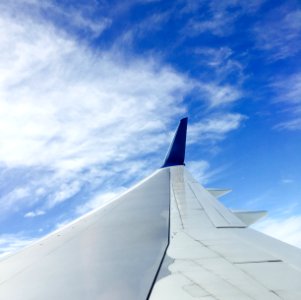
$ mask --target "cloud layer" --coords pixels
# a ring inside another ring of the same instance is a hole
[[[1,110],[0,122],[1,134],[0,139],[4,142],[0,151],[1,162],[7,167],[26,166],[50,166],[57,169],[72,170],[100,162],[107,162],[112,159],[120,160],[122,155],[133,155],[134,151],[148,151],[148,145],[140,142],[139,133],[146,135],[165,127],[175,115],[182,111],[181,104],[184,95],[190,88],[189,80],[170,68],[162,66],[152,59],[131,59],[127,60],[116,53],[112,54],[98,52],[94,53],[48,25],[27,22],[20,24],[16,21],[6,18],[1,18],[1,50],[1,76],[0,80]],[[112,145],[120,150],[119,157],[112,153]],[[136,135],[135,146],[127,146],[133,144]],[[153,149],[158,146],[160,139]]]

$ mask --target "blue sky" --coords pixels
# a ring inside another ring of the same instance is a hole
[[[185,115],[189,117],[187,156],[187,167],[205,186],[233,188],[233,192],[223,198],[225,204],[234,209],[267,209],[270,216],[257,225],[257,229],[301,247],[301,158],[299,154],[301,147],[301,9],[298,1],[240,0],[210,1],[173,0],[85,1],[18,0],[13,3],[0,2],[0,180],[0,254],[10,252],[50,232],[117,195],[161,165],[178,120]]]

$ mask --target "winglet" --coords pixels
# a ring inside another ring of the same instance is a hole
[[[181,119],[170,147],[165,159],[164,163],[162,166],[162,168],[179,165],[185,165],[184,161],[185,159],[186,138],[188,117]]]

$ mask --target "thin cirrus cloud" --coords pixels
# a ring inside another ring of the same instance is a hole
[[[239,128],[246,117],[238,113],[227,113],[229,114],[216,115],[198,122],[191,125],[188,130],[189,136],[188,143],[194,143],[200,140],[206,140],[217,141],[224,138],[229,132]]]
[[[196,35],[204,33],[210,33],[214,35],[222,37],[227,36],[231,34],[235,31],[235,23],[238,19],[244,15],[249,14],[253,14],[260,8],[264,1],[265,0],[249,1],[238,1],[229,0],[225,1],[203,1],[201,5],[197,6],[195,5],[191,5],[191,1],[187,1],[187,4],[183,11],[192,11],[188,7],[193,8],[194,12],[199,12],[196,16],[189,21],[185,29],[185,32],[190,35]],[[205,18],[203,13],[204,9],[207,13]]]
[[[31,218],[44,215],[45,213],[45,211],[41,210],[35,210],[37,211],[32,211],[28,212],[23,216],[26,218]]]
[[[123,188],[119,188],[113,192],[111,191],[106,192],[102,192],[93,196],[89,201],[83,204],[76,207],[76,214],[81,215],[91,210],[98,208],[103,205],[107,204],[127,189]]]
[[[276,103],[280,108],[280,112],[286,116],[284,121],[278,123],[273,127],[279,130],[301,130],[301,73],[297,73],[290,76],[283,78],[279,78],[275,79],[271,86],[274,91],[276,95]]]
[[[238,101],[242,98],[242,93],[240,89],[236,86],[230,85],[219,85],[213,82],[214,83],[206,83],[200,84],[200,90],[203,95],[205,95],[205,98],[208,99],[208,104],[209,102],[210,107],[215,107],[227,104]]]
[[[256,45],[259,49],[270,52],[269,59],[273,61],[284,59],[295,55],[301,51],[300,43],[298,38],[301,33],[301,10],[299,9],[293,10],[289,9],[285,5],[273,9],[269,14],[254,27],[254,36],[256,43]]]
[[[226,166],[221,166],[217,168],[213,169],[211,167],[209,162],[204,160],[199,160],[195,161],[189,161],[187,165],[189,169],[189,170],[196,180],[202,184],[202,185],[206,185],[211,182],[213,178],[216,179],[218,175],[222,173],[225,170]]]
[[[0,235],[0,259],[5,256],[17,250],[18,249],[22,248],[34,242],[36,239],[18,234],[4,234]]]

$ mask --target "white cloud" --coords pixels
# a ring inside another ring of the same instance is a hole
[[[44,215],[45,213],[45,211],[41,210],[34,210],[36,211],[31,211],[26,213],[24,216],[26,218],[31,218]]]
[[[286,184],[290,184],[295,182],[293,179],[289,178],[285,178],[281,180],[281,183]]]
[[[271,55],[268,57],[272,60],[276,60],[283,59],[288,57],[293,56],[298,53],[301,49],[300,37],[301,31],[301,10],[296,10],[290,9],[284,6],[280,6],[275,8],[264,20],[262,20],[256,25],[254,30],[256,42],[257,47],[262,50],[269,51]]]
[[[278,93],[278,100],[283,102],[287,102],[301,106],[301,71],[300,73],[296,73],[291,75],[284,78],[279,78],[275,80],[272,84],[272,87],[276,89]],[[298,110],[301,110],[300,106]]]
[[[195,53],[201,56],[204,56],[204,63],[205,63],[211,66],[216,67],[216,66],[221,67],[225,62],[233,53],[232,49],[228,47],[214,48],[204,47],[200,47],[202,48],[197,48],[195,49]]]
[[[199,21],[193,20],[189,23],[188,27],[190,32],[196,34],[201,34],[208,31],[215,35],[220,36],[225,36],[230,34],[233,28],[226,26],[226,24],[230,24],[234,22],[235,16],[226,15],[220,14],[216,14],[213,19],[204,21]]]
[[[297,73],[290,76],[283,78],[279,78],[275,79],[271,86],[274,90],[276,94],[276,104],[281,105],[281,109],[286,115],[286,120],[278,123],[275,127],[277,129],[284,130],[282,129],[289,130],[301,130],[301,73]]]
[[[101,3],[91,2],[82,3],[78,2],[71,5],[60,5],[52,0],[36,1],[38,0],[17,0],[19,1],[10,2],[9,5],[6,3],[0,3],[0,9],[2,12],[12,16],[16,13],[20,19],[26,16],[29,11],[31,18],[39,19],[38,21],[44,20],[42,22],[50,21],[54,19],[59,23],[64,25],[65,28],[74,34],[80,32],[84,34],[86,38],[97,38],[107,29],[111,26],[112,20],[108,17],[104,15],[104,8]]]
[[[5,194],[0,198],[1,210],[0,214],[4,214],[8,212],[7,211],[11,210],[16,211],[21,206],[25,204],[30,204],[31,201],[27,198],[30,194],[30,189],[27,187],[16,187],[11,191],[6,194]]]
[[[196,161],[190,161],[187,163],[187,167],[189,171],[198,182],[203,185],[207,185],[217,179],[217,176],[224,172],[227,167],[226,165],[220,166],[217,168],[212,169],[208,161],[200,160]]]
[[[231,88],[234,92],[236,88],[236,95],[234,101],[238,99],[241,95],[241,91],[239,89],[240,83],[242,83],[244,79],[244,68],[241,62],[236,59],[234,53],[232,49],[228,47],[213,48],[207,47],[199,47],[194,50],[194,54],[197,55],[198,63],[203,66],[209,67],[211,69],[210,73],[216,78],[217,82],[228,82],[230,77],[232,82],[236,81],[236,86],[231,86]],[[221,88],[224,89],[223,85]]]
[[[3,234],[1,235],[0,236],[0,258],[17,251],[18,250],[28,245],[36,240],[37,239],[31,238],[29,238],[20,234]]]
[[[198,5],[192,4],[190,0],[188,0],[186,5],[182,11],[183,12],[194,12],[198,11],[197,17],[190,20],[186,29],[187,34],[192,35],[201,34],[207,32],[217,36],[226,36],[231,34],[234,30],[234,25],[238,18],[246,14],[252,14],[256,12],[260,7],[265,0],[249,1],[230,0],[222,1],[202,1],[202,3]],[[207,7],[208,10],[206,14],[205,13],[206,18],[203,17]]]
[[[268,218],[254,225],[254,228],[266,234],[298,247],[301,248],[301,215],[296,215],[286,219]]]
[[[0,13],[0,103],[0,165],[7,170],[23,168],[32,176],[25,182],[26,188],[16,186],[0,199],[2,210],[7,215],[23,208],[25,217],[34,217],[75,196],[87,182],[94,186],[114,175],[118,174],[120,184],[134,175],[138,178],[140,173],[147,172],[151,162],[139,158],[142,152],[145,155],[153,153],[166,143],[166,134],[162,134],[173,119],[186,110],[182,103],[185,95],[194,87],[195,83],[187,77],[152,57],[134,58],[128,55],[125,57],[118,51],[105,52],[88,49],[82,42],[60,30],[49,22],[44,22],[35,11],[35,16],[30,16],[23,12],[18,15],[17,5],[8,5]]]
[[[191,173],[196,180],[202,184],[206,184],[208,181],[210,177],[210,175],[209,170],[210,166],[209,162],[202,160],[198,161],[189,161],[189,163],[187,165],[188,168]]]
[[[7,214],[21,208],[23,217],[31,218],[44,214],[55,206],[75,196],[88,183],[95,190],[107,191],[107,186],[126,185],[132,179],[143,175],[153,166],[154,158],[147,157],[168,143],[167,134],[161,133],[169,131],[169,125],[181,114],[187,112],[183,102],[184,97],[198,86],[203,89],[205,98],[212,107],[236,101],[241,94],[231,86],[215,84],[200,84],[154,57],[131,57],[130,53],[123,54],[116,50],[104,51],[89,48],[83,42],[61,30],[39,16],[39,9],[32,16],[27,14],[29,10],[19,13],[17,5],[7,4],[0,14],[0,166],[6,170],[25,170],[32,175],[24,179],[26,185],[19,187],[16,180],[15,187],[0,199]],[[237,114],[225,114],[191,126],[192,141],[206,138],[217,140],[224,137],[226,133],[237,128],[243,117]],[[99,196],[82,205],[78,205],[77,214],[92,209],[105,199]],[[78,26],[89,27],[100,34],[101,30],[81,21],[73,15]],[[154,25],[164,22],[164,15],[154,19]],[[50,2],[46,2],[49,10],[53,9]],[[114,184],[108,179],[113,175]],[[38,1],[32,5],[40,5]]]
[[[198,47],[192,52],[196,57],[197,61],[204,70],[204,74],[199,75],[205,79],[197,83],[199,97],[203,100],[207,101],[211,109],[215,109],[222,107],[229,106],[243,98],[244,94],[242,84],[245,78],[244,71],[244,66],[234,57],[232,49],[228,47],[213,48],[207,47]],[[208,74],[210,74],[210,80],[208,80]]]
[[[31,21],[12,19],[3,15],[1,21],[0,43],[1,59],[0,66],[1,70],[0,85],[1,106],[0,115],[0,137],[3,142],[0,152],[0,161],[8,167],[29,166],[44,166],[59,170],[78,170],[93,164],[128,158],[136,153],[149,151],[139,137],[142,133],[146,140],[153,132],[164,128],[181,109],[181,102],[186,92],[191,88],[189,80],[184,76],[152,59],[124,59],[117,53],[93,53],[75,40],[67,37],[48,24],[38,24]],[[160,140],[153,147],[160,145]],[[150,125],[156,123],[156,128]],[[119,149],[117,156],[115,149]]]
[[[242,94],[238,87],[233,86],[229,85],[222,85],[215,83],[203,83],[199,85],[200,89],[206,96],[209,102],[211,107],[215,107],[223,105],[232,103],[239,100],[242,96]]]
[[[199,122],[192,124],[188,129],[188,143],[193,143],[197,141],[204,140],[211,140],[216,141],[224,138],[226,134],[238,128],[241,124],[241,123],[246,117],[240,114],[229,113],[225,114],[214,115],[209,118],[203,120]]]
[[[72,20],[72,25],[77,27],[81,29],[85,29],[91,32],[93,38],[99,37],[105,30],[111,26],[112,22],[112,20],[108,18],[102,17],[104,18],[100,18],[96,21],[94,21],[83,15],[78,10],[67,13],[66,12],[66,11],[61,10],[61,13],[63,17],[69,19],[67,20]]]
[[[50,208],[62,202],[67,200],[78,193],[80,190],[81,186],[80,182],[75,180],[75,181],[72,182],[68,184],[65,183],[60,186],[58,191],[54,193],[53,197],[50,198],[48,203],[48,207]]]
[[[292,120],[285,121],[278,124],[274,127],[275,129],[284,130],[300,130],[301,128],[301,117],[299,118],[295,118]]]
[[[93,196],[94,197],[82,205],[78,206],[76,209],[76,214],[78,215],[82,215],[87,212],[102,206],[108,203],[118,196],[119,195],[127,189],[124,188],[118,188],[116,191],[112,192],[102,192]]]

